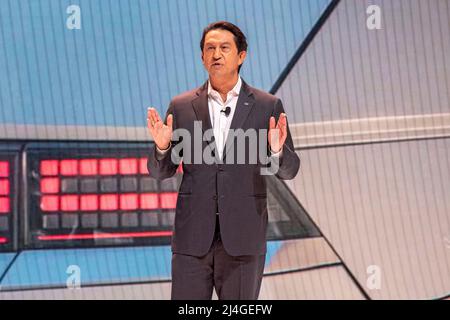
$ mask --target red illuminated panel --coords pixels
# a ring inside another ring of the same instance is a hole
[[[41,198],[40,207],[42,211],[47,211],[51,212],[58,211],[59,209],[59,197],[57,196],[42,196]]]
[[[116,175],[118,172],[118,160],[116,159],[102,159],[99,161],[99,165],[100,175]]]
[[[59,191],[59,185],[60,181],[59,178],[43,178],[40,182],[40,189],[42,193],[58,193]]]
[[[10,202],[9,198],[5,197],[0,197],[0,214],[3,213],[8,213],[10,210]]]
[[[4,237],[0,237],[0,244],[4,244],[8,242],[8,239]]]
[[[118,208],[118,195],[114,194],[106,194],[100,196],[100,209],[103,210],[117,210]]]
[[[170,192],[166,193],[161,193],[160,196],[160,207],[163,209],[172,209],[176,208],[177,196],[178,195],[176,192],[168,193]]]
[[[97,175],[98,171],[98,166],[97,168],[98,160],[96,159],[82,159],[84,160],[80,160],[80,175]]]
[[[83,211],[93,211],[98,210],[98,196],[96,195],[81,195],[80,198],[80,209]]]
[[[140,173],[142,174],[148,174],[149,172],[148,173],[147,162],[147,158],[142,158],[140,159],[139,160]]]
[[[77,211],[79,207],[78,196],[79,195],[63,195],[65,196],[61,196],[61,210],[64,211]]]
[[[134,210],[138,208],[138,195],[136,194],[121,194],[120,197],[120,209],[123,210]]]
[[[111,233],[81,234],[59,235],[44,235],[38,236],[38,239],[44,241],[50,241],[73,240],[97,239],[120,238],[132,238],[155,237],[161,237],[172,236],[172,231],[156,231],[154,232],[146,232],[124,233]]]
[[[158,198],[159,200],[159,195],[156,193],[147,193],[145,194],[141,194],[140,197],[140,208],[143,209],[158,209],[159,205]]]
[[[131,174],[137,174],[138,172],[138,159],[132,158],[129,158],[125,159],[120,159],[119,162],[119,173],[124,175]]]
[[[8,195],[10,191],[9,185],[9,181],[6,179],[0,179],[0,195]]]
[[[5,161],[0,161],[0,177],[8,177],[9,175],[9,162]]]
[[[61,160],[60,163],[60,174],[62,175],[69,176],[73,176],[78,174],[78,162],[77,160],[69,159],[67,160]]]
[[[40,164],[40,174],[43,176],[53,176],[58,175],[58,161],[56,160],[42,160]]]

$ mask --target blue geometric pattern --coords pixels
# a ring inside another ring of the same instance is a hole
[[[0,123],[18,124],[99,126],[103,125],[141,127],[146,125],[146,107],[154,106],[164,113],[172,96],[201,85],[208,77],[203,68],[199,44],[203,28],[210,22],[225,19],[237,24],[247,36],[249,44],[248,56],[241,71],[243,78],[252,85],[268,91],[328,4],[330,0],[216,0],[101,0],[97,1],[83,0],[39,0],[0,0],[0,83]],[[73,4],[79,5],[81,10],[81,30],[70,30],[66,27],[67,7]]]

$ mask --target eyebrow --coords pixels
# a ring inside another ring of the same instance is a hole
[[[205,45],[213,45],[216,43],[210,42],[206,42]],[[222,45],[229,44],[227,45],[231,44],[231,43],[227,41],[227,42],[220,43],[220,45]]]

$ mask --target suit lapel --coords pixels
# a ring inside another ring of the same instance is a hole
[[[197,97],[192,100],[192,104],[198,121],[202,121],[202,128],[203,132],[207,130],[212,128],[211,120],[209,112],[208,103],[207,91],[208,85],[207,81],[196,93]]]
[[[208,94],[207,96],[208,88],[208,80],[202,87],[198,88],[200,89],[196,92],[197,97],[192,100],[192,104],[197,120],[202,122],[202,135],[201,139],[203,140],[204,135],[205,131],[212,129],[211,119],[209,111],[208,100]],[[215,140],[210,140],[205,142],[212,151],[216,149]],[[216,163],[220,161],[217,152],[214,152],[214,156],[216,160]],[[211,137],[214,139],[214,135],[212,133]]]

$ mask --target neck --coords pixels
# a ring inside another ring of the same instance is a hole
[[[212,77],[210,76],[209,80],[213,89],[219,92],[220,94],[225,95],[230,91],[231,91],[238,81],[238,77],[239,77],[238,73],[237,73],[228,79],[224,79],[223,77],[217,78]]]

